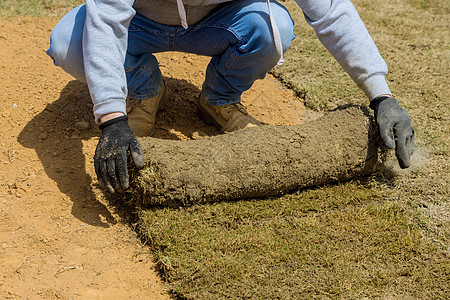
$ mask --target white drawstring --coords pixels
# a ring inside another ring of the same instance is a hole
[[[282,65],[284,62],[283,56],[283,52],[281,38],[279,31],[272,14],[270,4],[270,0],[266,0],[267,2],[269,14],[270,23],[271,23],[272,32],[274,39],[274,43],[278,54],[280,58],[279,59],[277,63],[277,65]]]
[[[185,29],[189,28],[188,27],[187,19],[186,14],[186,13],[182,0],[177,0],[177,5],[179,14],[181,21],[181,26]]]
[[[283,52],[281,38],[279,31],[273,16],[272,13],[270,5],[270,0],[266,0],[267,2],[270,22],[271,24],[272,33],[274,38],[274,43],[278,54],[280,58],[279,59],[277,63],[277,65],[282,65],[284,62],[283,56]],[[177,0],[177,5],[179,14],[181,21],[181,26],[185,29],[189,28],[188,27],[186,13],[182,0]]]

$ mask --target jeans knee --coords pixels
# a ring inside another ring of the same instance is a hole
[[[268,12],[267,11],[267,5],[265,2],[259,3],[259,7],[246,16],[245,25],[252,29],[248,33],[246,44],[240,49],[243,51],[251,51],[258,50],[261,55],[266,56],[266,59],[276,61],[279,57],[277,53],[274,38],[274,34],[273,30],[278,30],[279,34],[280,34],[283,52],[286,52],[295,36],[293,31],[294,23],[287,10],[281,5],[277,3],[272,3],[271,8],[273,16],[272,18],[276,24],[276,28],[272,27]]]
[[[275,19],[280,35],[283,48],[283,52],[287,51],[292,41],[295,37],[294,31],[294,23],[289,14],[287,16],[283,18]]]
[[[85,15],[85,10],[84,5],[76,8],[63,17],[53,30],[50,37],[50,44],[49,48],[46,52],[52,59],[55,65],[60,67],[69,74],[80,80],[85,81],[83,58],[82,51],[82,38]]]
[[[64,65],[64,60],[66,59],[68,51],[69,46],[67,42],[67,38],[60,34],[60,32],[58,26],[53,29],[53,30],[50,37],[50,45],[46,53],[48,55],[51,57],[55,65],[58,66]]]
[[[273,15],[273,20],[275,23],[280,35],[281,41],[283,48],[283,52],[287,51],[292,41],[295,37],[294,32],[294,23],[289,13],[286,8],[277,2],[273,2],[271,6],[271,10]],[[272,33],[273,28],[271,28],[270,31],[273,37],[273,31]]]

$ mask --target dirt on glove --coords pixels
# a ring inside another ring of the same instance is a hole
[[[369,174],[379,170],[383,164],[385,150],[378,148],[380,144],[376,127],[366,108],[354,106],[333,110],[319,119],[304,124],[289,126],[279,125],[252,127],[229,134],[196,140],[186,141],[163,140],[151,138],[141,138],[141,145],[146,163],[145,167],[137,173],[132,183],[134,198],[150,205],[186,205],[227,200],[272,196],[298,189]]]

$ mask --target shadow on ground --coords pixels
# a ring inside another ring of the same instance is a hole
[[[59,98],[55,102],[48,104],[46,108],[32,119],[24,128],[18,138],[19,143],[25,147],[35,149],[48,177],[56,182],[58,189],[73,201],[72,213],[74,217],[90,225],[107,227],[118,222],[104,204],[99,201],[95,194],[102,193],[92,185],[93,177],[93,157],[97,140],[101,133],[93,119],[92,106],[87,84],[75,80],[68,83],[61,92]],[[206,125],[197,118],[195,107],[195,99],[199,92],[198,88],[185,81],[172,78],[166,78],[169,90],[169,103],[157,118],[157,127],[154,137],[165,139],[188,139],[194,131],[201,131],[209,135],[213,135],[218,133],[214,127]]]

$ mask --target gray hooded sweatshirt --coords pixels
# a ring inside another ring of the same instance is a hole
[[[123,66],[127,49],[128,27],[133,16],[137,13],[157,22],[168,25],[179,25],[184,26],[198,22],[220,3],[240,0],[86,0],[86,19],[83,38],[83,49],[84,63],[87,81],[94,105],[94,113],[97,123],[100,116],[112,112],[119,112],[126,113],[127,83]],[[349,0],[295,0],[302,10],[308,24],[312,26],[318,38],[360,88],[364,91],[368,98],[372,99],[383,94],[391,94],[385,79],[387,72],[387,66],[354,7]],[[180,1],[183,5],[180,9]]]

